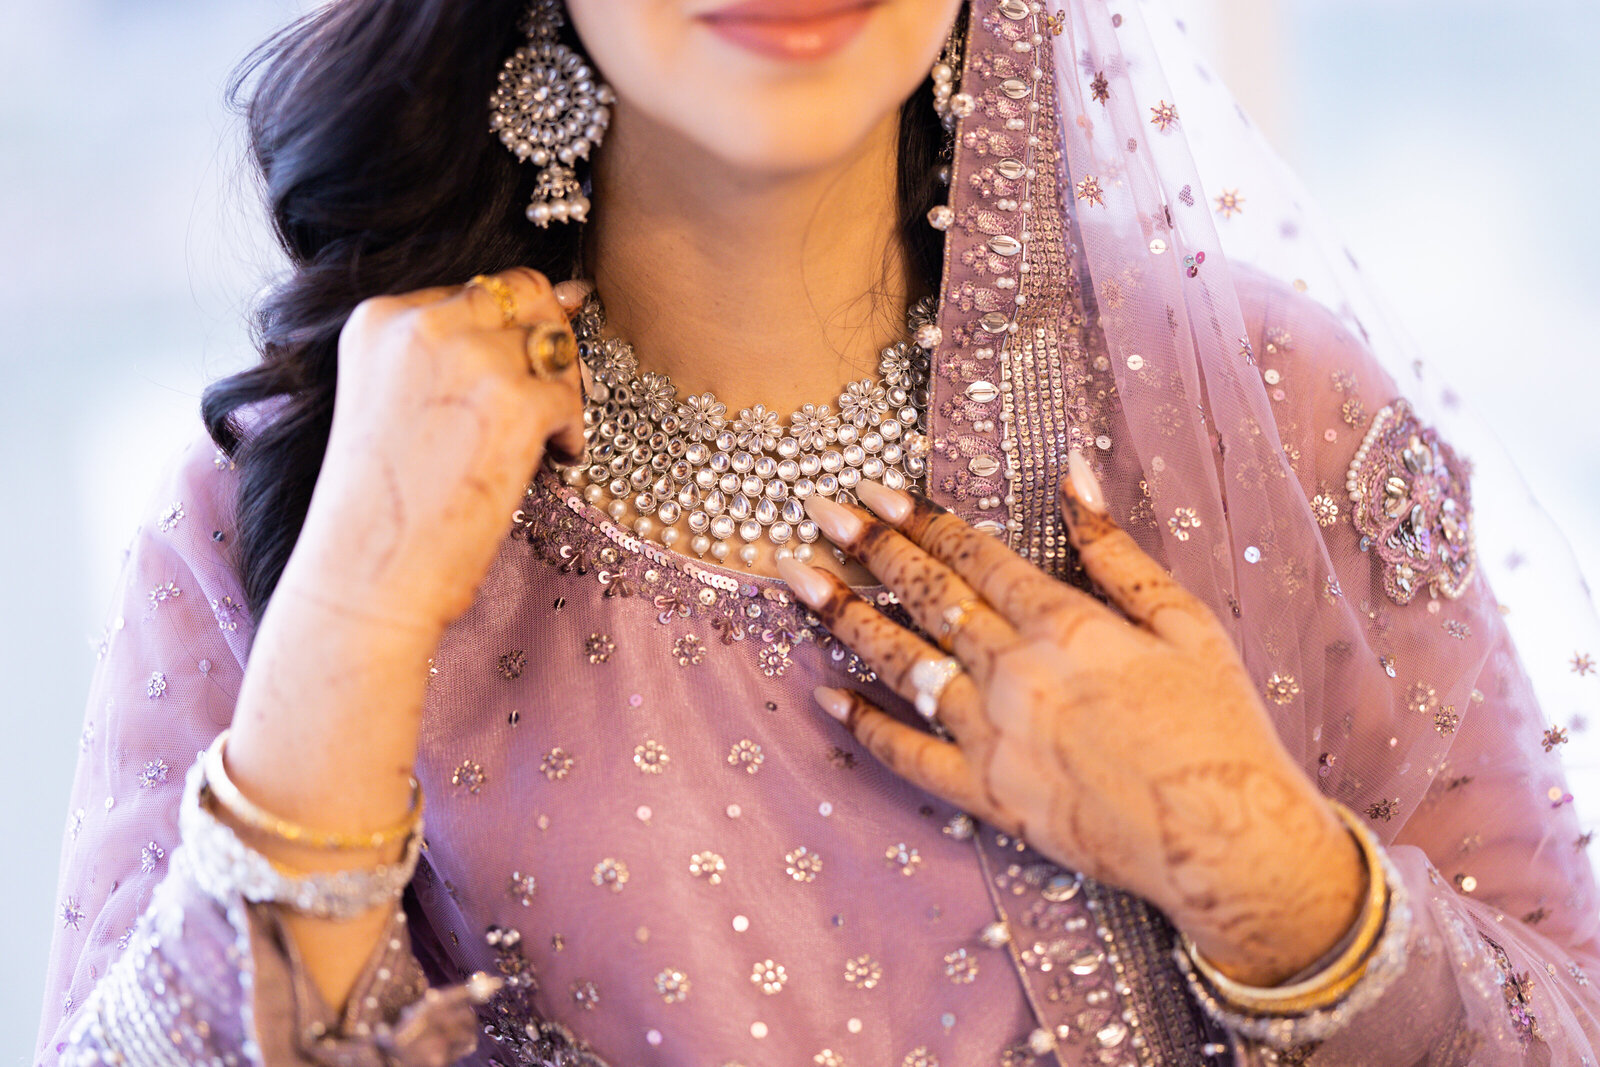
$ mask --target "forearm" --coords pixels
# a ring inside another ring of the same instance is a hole
[[[200,800],[202,763],[187,772],[179,816],[183,844],[172,853],[170,869],[129,935],[128,944],[94,986],[69,1029],[41,1048],[41,1067],[117,1063],[135,1067],[175,1064],[174,1053],[187,1062],[250,1062],[265,1067],[375,1067],[396,1062],[453,1062],[476,1046],[476,1005],[493,994],[499,983],[480,972],[460,985],[431,987],[412,946],[405,912],[386,906],[384,924],[357,971],[346,1003],[336,1009],[323,997],[284,921],[290,913],[267,901],[299,899],[305,889],[332,905],[339,896],[355,902],[378,887],[297,880],[288,884],[261,854],[247,848]],[[410,853],[380,895],[393,896],[396,878],[410,876]]]
[[[427,676],[426,663],[437,641],[434,634],[349,611],[307,583],[294,581],[293,562],[260,627],[245,676],[227,748],[227,769],[241,791],[259,806],[288,820],[320,830],[365,830],[393,824],[404,817],[410,801],[410,785]],[[389,920],[394,905],[384,905],[347,920],[324,919],[285,911],[282,924],[293,935],[308,971],[329,1005],[341,1006]],[[382,850],[328,850],[300,846],[246,827],[219,805],[218,814],[251,847],[287,866],[306,872],[368,867],[398,860],[403,844],[395,841]]]

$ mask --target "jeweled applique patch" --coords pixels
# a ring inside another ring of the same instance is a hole
[[[1398,399],[1377,413],[1347,472],[1346,487],[1352,504],[1351,519],[1361,538],[1361,550],[1375,552],[1382,565],[1386,594],[1398,604],[1407,604],[1422,587],[1453,600],[1464,592],[1476,571],[1468,467],[1431,427],[1423,425],[1405,399]]]

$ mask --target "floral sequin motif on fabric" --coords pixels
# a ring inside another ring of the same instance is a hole
[[[1479,933],[1496,965],[1499,980],[1513,1028],[1525,1044],[1533,1040],[1542,1040],[1538,1020],[1531,1010],[1533,982],[1528,973],[1516,971],[1503,947],[1486,935]]]
[[[1375,552],[1382,565],[1385,592],[1397,603],[1406,604],[1424,587],[1451,600],[1464,593],[1476,569],[1468,467],[1433,429],[1422,424],[1405,400],[1397,400],[1376,414],[1349,468],[1346,487],[1351,501],[1351,517],[1365,550]]]

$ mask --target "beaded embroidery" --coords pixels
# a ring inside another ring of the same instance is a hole
[[[1375,551],[1382,565],[1385,593],[1398,604],[1407,604],[1421,588],[1454,600],[1467,589],[1475,569],[1468,465],[1431,428],[1422,424],[1407,402],[1399,398],[1376,414],[1347,472],[1346,488],[1352,504],[1351,519],[1361,538],[1361,549]]]
[[[491,925],[485,933],[485,940],[495,950],[496,969],[506,982],[480,1011],[484,1033],[494,1044],[494,1062],[526,1067],[608,1067],[589,1046],[562,1024],[542,1017],[533,1001],[540,985],[534,966],[522,949],[520,932],[511,928]]]
[[[608,596],[647,595],[658,610],[657,621],[664,626],[677,620],[703,619],[718,642],[725,645],[751,641],[757,665],[767,676],[781,676],[791,664],[790,653],[803,642],[814,641],[851,677],[865,684],[877,677],[865,661],[834,638],[814,613],[791,597],[782,583],[738,576],[673,553],[626,530],[565,485],[550,468],[541,468],[526,487],[523,507],[513,513],[511,537],[528,542],[543,560],[565,573],[594,574]],[[892,592],[877,586],[859,590],[904,626],[912,622]],[[689,664],[704,656],[704,642],[696,636],[673,647]]]

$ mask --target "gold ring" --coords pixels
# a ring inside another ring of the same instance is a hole
[[[517,318],[517,305],[514,293],[510,285],[498,277],[480,274],[475,276],[466,283],[466,288],[479,287],[489,294],[499,306],[502,317],[501,327],[508,327],[514,324]]]
[[[936,642],[946,653],[952,650],[955,634],[973,611],[984,603],[980,597],[969,596],[943,609],[941,614],[942,622]]]
[[[526,340],[526,351],[530,372],[543,380],[557,377],[573,364],[577,356],[577,347],[575,339],[569,330],[555,321],[543,320],[531,327]]]

